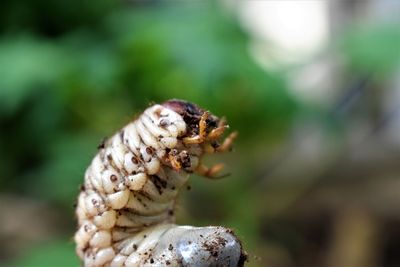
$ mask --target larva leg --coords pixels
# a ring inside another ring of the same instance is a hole
[[[199,165],[196,170],[196,173],[202,176],[209,178],[216,179],[221,178],[227,176],[225,175],[217,175],[225,166],[225,165],[221,163],[217,163],[219,164],[216,164],[211,167],[207,167],[206,165],[202,164]]]
[[[199,134],[196,136],[191,137],[187,137],[183,138],[183,143],[187,145],[190,144],[198,144],[204,142],[206,135],[206,129],[207,125],[206,120],[207,120],[209,116],[209,112],[205,111],[202,115],[199,122]]]
[[[224,126],[219,126],[219,127],[214,129],[207,135],[207,139],[210,140],[215,140],[219,138],[224,132],[228,127],[227,125],[222,125]]]
[[[168,159],[173,169],[179,171],[181,168],[182,167],[180,162],[178,160],[178,152],[174,149],[168,153]]]
[[[237,132],[233,132],[227,137],[226,137],[222,144],[215,150],[218,152],[225,152],[230,150],[234,141],[236,138],[238,134]]]
[[[208,154],[212,154],[216,152],[216,148],[215,147],[217,146],[213,146],[211,143],[207,142],[208,143],[204,143],[202,147],[203,148],[205,153]]]
[[[217,140],[224,132],[224,131],[230,126],[226,125],[226,121],[225,118],[221,118],[218,124],[218,127],[212,130],[211,131],[207,136],[207,139],[210,140]]]

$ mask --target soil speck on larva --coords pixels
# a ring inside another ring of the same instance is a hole
[[[170,123],[167,119],[161,119],[159,123],[159,126],[165,128],[163,127],[167,127]]]

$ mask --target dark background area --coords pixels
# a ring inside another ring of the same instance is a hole
[[[231,226],[242,239],[250,258],[249,266],[288,267],[400,267],[400,119],[399,115],[400,99],[400,5],[395,1],[317,1],[324,4],[327,37],[322,46],[308,57],[289,64],[276,55],[292,56],[282,46],[274,45],[272,34],[261,40],[241,15],[249,1],[120,1],[3,0],[0,18],[0,265],[12,267],[39,266],[79,266],[72,239],[75,229],[74,204],[83,175],[102,139],[119,129],[150,104],[176,98],[189,100],[220,116],[226,116],[231,128],[240,132],[232,153],[208,159],[210,163],[223,160],[231,176],[214,182],[194,175],[190,180],[191,190],[181,194],[178,207],[178,224]],[[295,7],[316,1],[260,1],[284,5],[277,14],[289,23],[296,19],[288,12],[301,13]],[[292,38],[292,43],[311,35],[313,24],[297,33],[277,23],[274,28]],[[262,41],[262,56],[254,50],[255,41]],[[261,12],[252,19],[263,18]],[[302,6],[312,12],[313,6]]]

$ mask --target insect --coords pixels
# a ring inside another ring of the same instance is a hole
[[[229,229],[221,227],[203,227],[179,226],[174,224],[174,212],[176,197],[179,191],[186,183],[190,173],[196,173],[209,178],[217,178],[224,165],[220,164],[208,167],[201,162],[205,154],[224,152],[230,149],[237,133],[233,132],[219,144],[219,140],[227,128],[225,120],[219,118],[191,103],[180,100],[170,100],[160,105],[156,104],[146,109],[141,115],[99,146],[99,151],[85,172],[84,183],[78,198],[76,211],[79,227],[75,235],[76,251],[86,267],[103,266],[115,267],[120,266],[243,266],[245,255],[239,240]]]

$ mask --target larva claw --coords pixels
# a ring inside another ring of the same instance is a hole
[[[209,116],[209,112],[207,111],[205,111],[202,115],[199,121],[198,128],[199,126],[199,131],[198,135],[190,137],[187,137],[183,138],[183,143],[186,144],[198,144],[203,143],[206,137],[207,120]]]
[[[216,176],[225,166],[222,162],[211,167],[207,167],[206,165],[202,164],[200,164],[196,170],[196,172],[200,175],[205,177],[214,179],[215,178],[221,178],[220,176]]]
[[[238,132],[235,131],[228,135],[228,137],[226,137],[221,146],[220,146],[215,150],[218,152],[222,152],[229,151],[231,148],[234,141],[237,137],[238,136]]]

